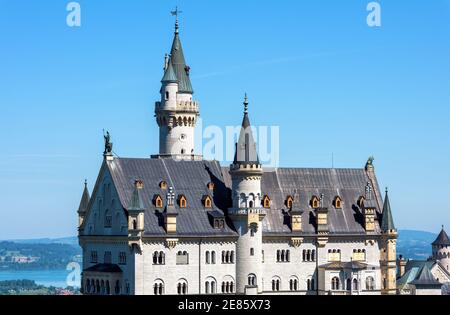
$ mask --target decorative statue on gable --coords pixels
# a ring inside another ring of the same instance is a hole
[[[105,148],[104,153],[105,155],[109,155],[112,154],[113,144],[111,141],[111,137],[109,131],[107,131],[106,134],[104,132]]]
[[[373,156],[371,156],[371,158],[370,156],[367,162],[368,167],[369,166],[372,166],[373,165],[373,161],[375,160]]]

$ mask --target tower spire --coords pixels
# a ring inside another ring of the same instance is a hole
[[[388,193],[388,189],[386,186],[386,191],[385,200],[383,208],[382,218],[381,225],[381,229],[384,231],[395,230],[395,227],[393,219],[391,207]]]
[[[178,34],[179,32],[179,21],[178,16],[182,13],[183,13],[182,11],[178,10],[178,6],[177,5],[174,11],[171,11],[172,16],[175,16],[176,17],[175,28],[175,34]]]

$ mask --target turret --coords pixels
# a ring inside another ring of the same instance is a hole
[[[383,209],[381,223],[381,234],[382,232],[380,249],[382,281],[382,294],[387,294],[392,295],[396,294],[396,243],[398,234],[394,224],[388,192],[386,188],[386,192]]]
[[[78,213],[79,221],[79,228],[83,224],[88,207],[90,200],[90,195],[87,186],[87,180],[85,180],[83,193],[77,213]]]
[[[265,215],[265,211],[261,205],[261,180],[263,172],[257,153],[256,144],[254,140],[248,113],[248,100],[246,95],[244,103],[245,110],[241,129],[238,141],[236,145],[236,151],[234,160],[230,168],[230,173],[232,181],[232,185],[233,207],[229,209],[229,214],[239,235],[236,247],[236,279],[237,283],[236,288],[238,294],[256,294],[262,292],[262,221]]]
[[[161,83],[161,100],[155,103],[155,115],[160,131],[159,158],[194,159],[194,146],[195,128],[199,114],[199,104],[192,99],[194,93],[190,79],[190,68],[186,64],[179,34],[178,18],[177,19],[174,38],[170,55],[166,55],[164,63],[164,74]]]
[[[450,240],[447,234],[444,229],[443,225],[440,233],[436,239],[432,244],[432,247],[433,259],[439,262],[446,270],[450,272]]]
[[[140,249],[141,246],[142,236],[144,229],[145,223],[144,225],[145,215],[144,217],[145,209],[143,199],[141,195],[142,189],[144,188],[144,184],[142,180],[136,180],[134,184],[134,190],[132,194],[130,202],[127,210],[128,212],[128,222],[129,246],[137,245]]]

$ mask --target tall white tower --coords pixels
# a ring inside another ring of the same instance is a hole
[[[160,131],[159,157],[170,157],[178,159],[195,159],[194,150],[195,145],[194,140],[195,127],[199,116],[199,104],[193,100],[193,90],[189,76],[190,68],[186,64],[182,47],[179,35],[179,26],[177,17],[175,28],[175,33],[170,55],[165,57],[164,73],[161,90],[161,100],[155,103],[155,115]]]
[[[440,263],[446,270],[450,272],[450,240],[446,232],[445,231],[443,226],[442,229],[436,240],[432,243],[432,247],[433,259],[440,262]]]
[[[261,293],[263,289],[262,284],[262,221],[265,216],[265,212],[261,204],[261,181],[263,170],[258,158],[256,146],[252,133],[250,121],[248,115],[248,101],[246,95],[244,103],[245,109],[243,122],[238,141],[236,145],[236,152],[233,164],[230,167],[230,173],[232,180],[232,190],[233,206],[229,210],[229,214],[239,235],[236,250],[236,293],[241,294],[254,294]]]

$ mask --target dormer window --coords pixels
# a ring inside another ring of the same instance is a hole
[[[163,208],[163,201],[161,197],[162,196],[156,195],[154,198],[154,204],[156,208]]]
[[[224,218],[217,218],[215,219],[214,220],[214,229],[224,229],[225,227],[225,222]]]
[[[365,199],[364,196],[360,196],[357,202],[358,206],[361,208],[365,207],[364,206]]]
[[[212,208],[212,200],[210,196],[204,196],[203,199],[203,204],[205,208]]]
[[[334,200],[334,207],[337,209],[342,209],[342,200],[340,196],[336,196]]]
[[[208,190],[213,191],[215,188],[215,184],[212,182],[208,183],[207,186]]]
[[[180,195],[179,198],[179,204],[180,208],[186,208],[187,206],[187,200],[185,196],[184,195]]]
[[[167,182],[163,181],[161,181],[159,185],[159,186],[162,190],[166,190],[168,185],[167,186]]]
[[[288,209],[292,209],[293,205],[293,203],[294,201],[292,196],[288,196],[286,200],[286,206]]]
[[[263,207],[267,209],[269,209],[271,205],[271,201],[269,197],[266,194],[263,199]]]
[[[311,206],[314,210],[315,209],[319,208],[320,202],[319,198],[317,196],[313,196],[313,198],[311,200]]]

